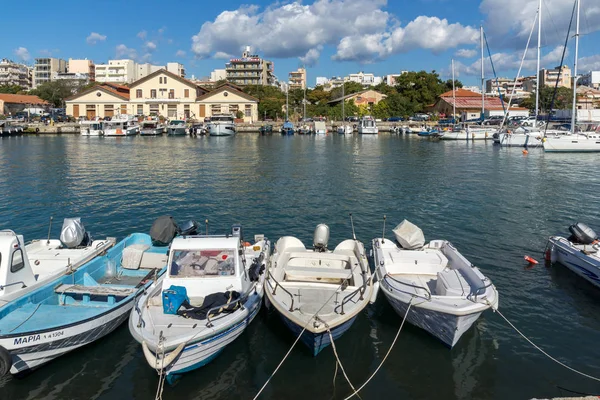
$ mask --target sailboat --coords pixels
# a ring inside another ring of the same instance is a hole
[[[340,134],[352,134],[353,132],[353,128],[350,124],[346,124],[345,117],[345,84],[346,83],[342,84],[342,125],[337,128],[337,132]]]
[[[558,134],[548,135],[547,132],[543,140],[543,147],[545,152],[595,152],[600,151],[600,126],[595,126],[593,131],[579,131],[576,125],[577,109],[577,79],[578,81],[577,71],[578,53],[580,29],[580,10],[581,0],[575,0],[577,8],[575,44],[575,53],[573,79],[573,98],[571,122],[571,131],[567,134]]]
[[[288,114],[289,106],[289,83],[286,89],[286,119],[281,129],[281,133],[284,135],[293,135],[294,133],[294,125],[289,120],[289,112]]]

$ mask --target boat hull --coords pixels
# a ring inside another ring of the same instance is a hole
[[[167,128],[167,135],[170,136],[185,136],[186,134],[186,128],[184,127],[180,127],[182,128]]]
[[[511,134],[504,133],[500,133],[497,139],[494,139],[494,142],[500,144],[501,146],[514,147],[535,147],[541,145],[540,138],[533,135],[515,133]]]
[[[112,129],[108,129],[104,131],[104,136],[109,137],[110,137],[133,136],[138,134],[139,132],[139,128],[140,127],[136,126],[134,127],[128,128],[124,130],[120,129],[116,130]]]
[[[554,137],[546,137],[543,143],[544,152],[600,152],[600,141],[596,139],[569,137],[569,135],[564,135],[564,137],[552,138]]]
[[[549,240],[550,249],[556,261],[563,265],[576,274],[589,282],[600,289],[600,260],[585,254],[580,250],[568,244],[566,239],[558,237],[551,237]]]
[[[448,131],[441,135],[441,140],[488,140],[492,139],[493,131],[489,130],[490,131],[484,131],[470,132],[462,131],[454,132]]]
[[[234,124],[225,124],[211,123],[208,127],[209,135],[212,136],[234,136],[236,133]]]

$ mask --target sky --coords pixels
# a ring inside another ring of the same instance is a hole
[[[534,31],[521,75],[535,75],[536,61],[538,0],[307,0],[285,1],[270,0],[176,1],[120,1],[106,0],[94,3],[93,9],[78,1],[43,2],[35,0],[28,3],[28,8],[36,11],[26,16],[26,29],[23,29],[23,18],[3,18],[0,45],[0,57],[32,64],[36,57],[87,58],[100,65],[110,59],[132,58],[137,61],[163,65],[169,62],[181,62],[186,68],[187,77],[207,77],[213,69],[223,68],[229,58],[240,56],[245,46],[250,45],[253,52],[274,62],[275,73],[280,80],[287,81],[288,73],[303,65],[307,68],[309,86],[314,85],[316,76],[333,77],[364,71],[380,76],[414,70],[438,71],[444,80],[451,77],[451,60],[455,59],[455,76],[466,85],[479,85],[481,81],[479,35],[479,26],[483,25],[497,76],[515,78],[530,32]],[[574,0],[542,0],[542,67],[553,68],[560,63]],[[581,0],[579,71],[600,70],[600,4],[600,0]],[[23,15],[23,4],[8,1],[3,7],[3,15]],[[574,41],[571,37],[567,46],[565,63],[572,67],[574,59]],[[494,77],[487,49],[484,44],[486,79]]]

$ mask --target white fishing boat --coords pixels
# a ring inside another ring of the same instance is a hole
[[[577,223],[570,226],[569,230],[571,234],[568,238],[561,236],[553,236],[549,238],[546,248],[545,255],[546,259],[553,263],[558,262],[589,282],[600,288],[600,245],[597,234],[593,230],[583,223]]]
[[[159,136],[165,133],[166,129],[165,124],[161,123],[159,119],[155,117],[149,117],[149,118],[141,122],[140,135],[145,136]]]
[[[216,114],[211,117],[210,123],[207,124],[207,128],[210,136],[232,136],[236,134],[236,130],[234,118],[233,114]]]
[[[81,136],[100,136],[104,135],[103,127],[102,122],[97,120],[91,121],[80,121],[80,132]]]
[[[363,244],[356,239],[344,240],[332,251],[328,249],[329,229],[327,225],[321,224],[315,230],[312,249],[307,249],[299,239],[289,236],[282,237],[277,241],[268,267],[266,294],[269,304],[273,306],[285,324],[296,337],[301,334],[301,340],[315,356],[324,348],[328,346],[350,328],[358,314],[376,297],[377,291],[372,279]]]
[[[243,241],[241,226],[233,225],[231,234],[219,236],[197,235],[176,237],[171,244],[168,257],[168,272],[140,297],[130,317],[129,328],[132,335],[142,345],[143,353],[149,365],[170,381],[178,375],[204,366],[217,356],[225,347],[241,335],[260,310],[263,295],[264,271],[270,252],[270,243],[261,235],[257,235],[255,243],[251,244]]]
[[[0,306],[9,302],[34,290],[38,287],[69,271],[73,271],[105,252],[115,244],[115,238],[107,238],[103,240],[92,240],[84,228],[79,218],[65,218],[59,239],[43,239],[35,240],[25,243],[23,235],[19,235],[11,230],[0,230],[0,254],[4,255],[0,259]],[[49,230],[51,230],[52,219]]]
[[[174,120],[170,120],[166,127],[166,131],[168,136],[183,136],[187,135],[187,127],[186,122],[185,120],[173,119]]]
[[[400,316],[404,317],[410,303],[411,307],[406,318],[410,323],[427,331],[448,346],[452,348],[486,309],[498,306],[498,294],[492,282],[475,267],[447,240],[434,240],[426,244],[421,229],[405,220],[394,229],[396,240],[377,238],[373,240],[374,261],[376,266],[376,278],[391,305]]]
[[[358,128],[358,133],[361,134],[378,134],[378,129],[376,125],[376,122],[374,118],[370,116],[365,116],[361,118]]]
[[[140,130],[139,124],[137,120],[133,115],[122,114],[112,117],[110,121],[104,121],[103,124],[104,136],[109,137],[131,136],[139,134]]]
[[[313,134],[318,135],[323,135],[327,134],[326,122],[322,121],[314,121],[311,128]]]

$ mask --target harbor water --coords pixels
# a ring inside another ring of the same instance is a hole
[[[500,310],[527,336],[554,357],[579,370],[600,377],[600,291],[559,265],[545,267],[542,254],[549,235],[567,232],[568,226],[578,220],[600,230],[600,178],[597,154],[546,154],[540,149],[531,149],[525,157],[519,148],[501,148],[485,142],[432,142],[418,138],[385,134],[369,136],[264,136],[246,134],[233,137],[161,137],[85,138],[77,136],[13,137],[0,141],[0,228],[24,233],[26,241],[47,236],[50,215],[55,218],[51,236],[58,237],[63,217],[79,216],[95,238],[148,231],[158,215],[171,214],[179,221],[192,218],[203,223],[207,218],[209,233],[226,233],[232,223],[241,222],[247,239],[262,232],[274,242],[283,235],[297,236],[309,247],[316,224],[325,223],[331,227],[330,248],[353,235],[348,214],[353,213],[356,236],[370,248],[370,240],[382,234],[384,214],[387,218],[387,233],[405,218],[423,228],[426,239],[448,239],[492,280],[500,293]],[[488,310],[451,350],[420,329],[406,324],[384,366],[360,394],[363,399],[389,398],[422,399],[520,399],[566,396],[574,392],[600,394],[600,384],[564,369],[538,352],[493,312]],[[132,339],[125,324],[107,337],[53,361],[24,378],[0,377],[0,399],[154,399],[158,381],[157,372],[146,363],[140,345]],[[252,399],[295,341],[276,315],[264,308],[247,330],[209,365],[187,374],[164,390],[164,399]],[[388,350],[402,322],[381,293],[378,301],[363,312],[349,331],[336,342],[337,351],[351,381],[357,388],[372,374]],[[309,350],[298,344],[262,394],[261,399],[343,399],[352,392],[340,371],[335,378],[335,358],[330,347],[314,358]],[[525,268],[524,254],[541,260],[533,269]]]

